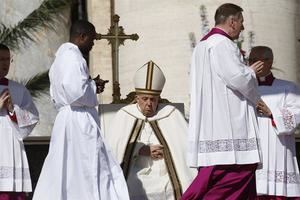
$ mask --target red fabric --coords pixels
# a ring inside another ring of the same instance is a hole
[[[256,192],[255,171],[257,167],[257,164],[249,164],[247,165],[221,165],[205,167],[201,167],[198,171],[198,175],[197,176],[189,187],[182,196],[181,200],[245,200],[254,200],[256,197]]]
[[[268,195],[265,195],[261,196],[257,196],[256,200],[300,200],[300,197],[292,197],[276,196]]]
[[[203,41],[207,39],[211,36],[215,34],[219,34],[224,36],[230,39],[231,41],[232,39],[227,33],[222,30],[218,28],[212,28],[211,31],[202,38],[201,41]]]
[[[202,41],[206,40],[207,39],[211,36],[215,34],[219,34],[224,36],[230,39],[231,40],[233,40],[226,32],[218,28],[212,28],[210,32],[205,35],[201,40]],[[241,55],[242,53],[243,58],[245,58],[246,52],[244,50],[240,49]]]
[[[11,115],[9,112],[10,111],[7,111],[10,118],[13,122],[18,123],[17,120],[17,118],[15,112]]]
[[[26,198],[26,196],[24,192],[0,192],[0,200],[25,200]]]
[[[276,124],[273,118],[273,115],[270,116],[271,122],[273,127],[276,127]]]

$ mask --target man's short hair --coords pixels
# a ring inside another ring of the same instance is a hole
[[[241,7],[234,4],[228,3],[226,3],[222,5],[216,10],[215,17],[215,25],[222,24],[231,16],[235,16],[243,11],[243,9]]]
[[[0,50],[5,50],[10,51],[10,50],[7,45],[0,43]]]
[[[95,26],[91,23],[85,20],[78,20],[73,23],[72,24],[72,25],[70,29],[70,37],[72,38],[80,35],[81,34],[87,34],[91,33],[95,31]]]
[[[261,52],[264,59],[273,59],[274,55],[273,56],[273,52],[271,48],[266,46],[256,46],[252,48],[249,56],[249,58],[250,60],[253,54],[254,53],[258,51],[260,51]]]

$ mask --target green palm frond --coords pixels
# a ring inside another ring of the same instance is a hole
[[[20,48],[21,44],[25,44],[26,40],[33,41],[37,40],[33,33],[38,31],[42,28],[49,28],[55,31],[55,22],[59,21],[62,17],[59,12],[71,5],[71,0],[44,0],[40,7],[28,15],[25,19],[21,21],[16,25],[12,27],[8,27],[1,23],[0,26],[0,43],[6,44],[11,50],[15,50]]]
[[[28,80],[22,81],[25,86],[30,92],[32,96],[32,97],[36,98],[40,96],[42,94],[48,94],[50,83],[48,75],[49,70],[46,71],[41,73],[36,74]]]

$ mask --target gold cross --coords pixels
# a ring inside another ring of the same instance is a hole
[[[113,103],[118,103],[120,100],[120,96],[121,96],[120,92],[119,81],[119,47],[120,45],[124,45],[124,41],[127,39],[136,40],[134,41],[138,40],[139,36],[136,34],[126,35],[124,32],[124,28],[118,24],[119,22],[120,17],[119,16],[115,14],[112,18],[112,24],[109,29],[107,34],[103,35],[99,33],[97,33],[96,38],[96,40],[106,39],[112,47],[112,59],[113,87],[113,95],[112,93],[113,99]]]

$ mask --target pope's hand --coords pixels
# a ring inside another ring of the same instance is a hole
[[[154,160],[158,160],[163,158],[163,146],[158,144],[156,145],[144,145],[139,151],[139,155],[148,156],[149,156]]]

